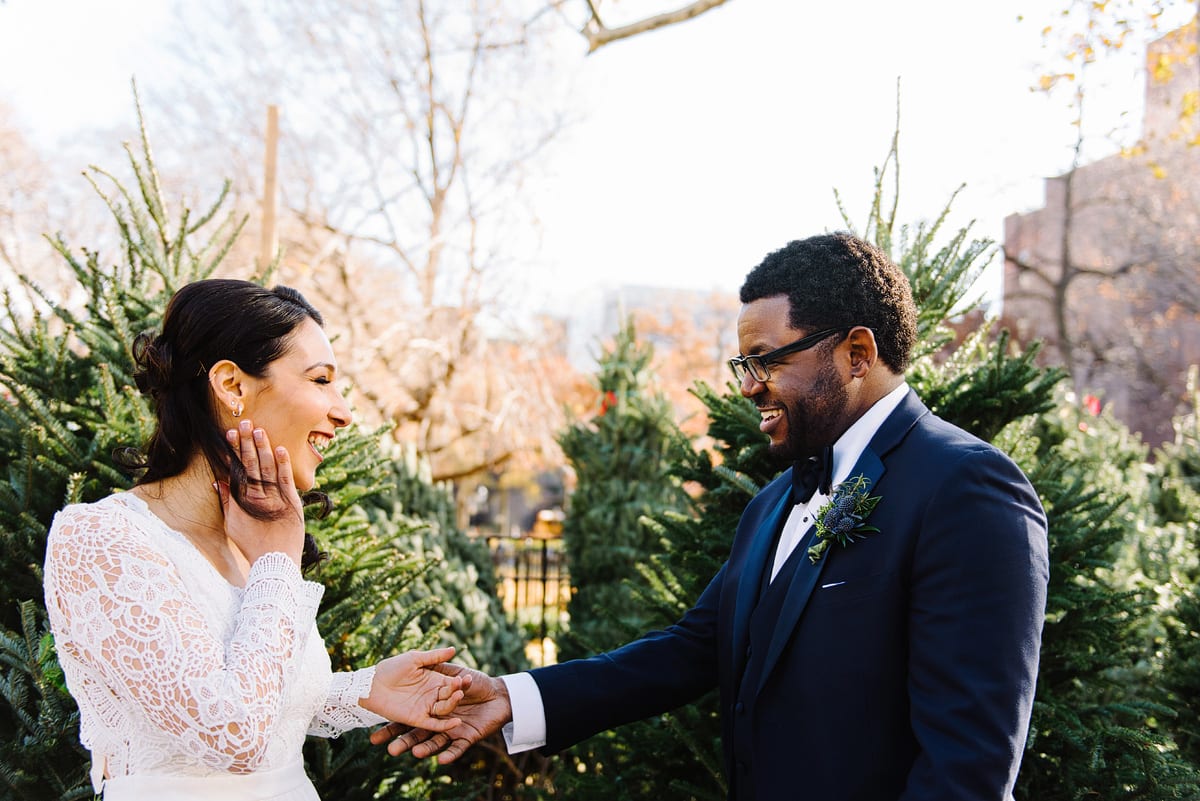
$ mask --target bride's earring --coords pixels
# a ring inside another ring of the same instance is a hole
[[[231,404],[231,410],[233,418],[239,418],[242,414],[244,410],[244,404],[240,401],[233,401]]]

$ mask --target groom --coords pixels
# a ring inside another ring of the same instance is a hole
[[[1046,522],[1037,496],[1020,469],[998,449],[932,415],[904,381],[916,332],[916,311],[906,277],[879,249],[844,233],[791,242],[749,273],[740,292],[739,355],[730,361],[742,394],[756,402],[772,454],[794,464],[750,501],[738,525],[728,560],[682,620],[609,653],[496,679],[472,671],[473,686],[456,711],[464,723],[448,735],[386,727],[372,736],[378,743],[394,738],[390,750],[453,761],[472,743],[504,726],[508,749],[559,751],[599,731],[676,708],[719,686],[724,760],[732,800],[803,799],[818,801],[1003,801],[1011,797],[1031,715],[1048,577]]]

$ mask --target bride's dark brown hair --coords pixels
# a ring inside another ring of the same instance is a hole
[[[182,474],[197,451],[203,454],[215,478],[228,480],[231,496],[247,513],[259,519],[271,519],[273,514],[245,501],[245,488],[249,479],[235,451],[226,440],[209,387],[208,368],[222,360],[230,360],[249,376],[264,377],[270,364],[288,351],[290,335],[308,318],[323,326],[322,315],[295,290],[281,285],[269,289],[247,281],[228,279],[205,279],[184,286],[173,295],[164,314],[161,333],[145,332],[135,338],[132,348],[135,365],[134,379],[140,391],[153,400],[157,426],[141,451],[125,448],[114,455],[119,465],[132,471],[144,471],[135,482],[140,485]],[[306,533],[301,567],[308,569],[322,558],[313,538]],[[303,496],[304,504],[317,504],[320,517],[329,511],[330,503],[325,493],[309,492]]]

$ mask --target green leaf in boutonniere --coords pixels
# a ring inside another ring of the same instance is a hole
[[[879,531],[875,527],[866,525],[865,521],[879,501],[881,496],[868,496],[871,480],[860,474],[838,484],[834,489],[831,498],[817,513],[815,527],[817,542],[807,550],[811,564],[815,564],[820,561],[831,542],[835,541],[844,547],[866,534]]]

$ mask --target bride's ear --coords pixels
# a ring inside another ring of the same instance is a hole
[[[245,410],[245,404],[247,377],[234,362],[226,359],[217,362],[210,369],[208,375],[210,389],[213,393],[218,411],[222,419],[226,421],[242,417]]]

